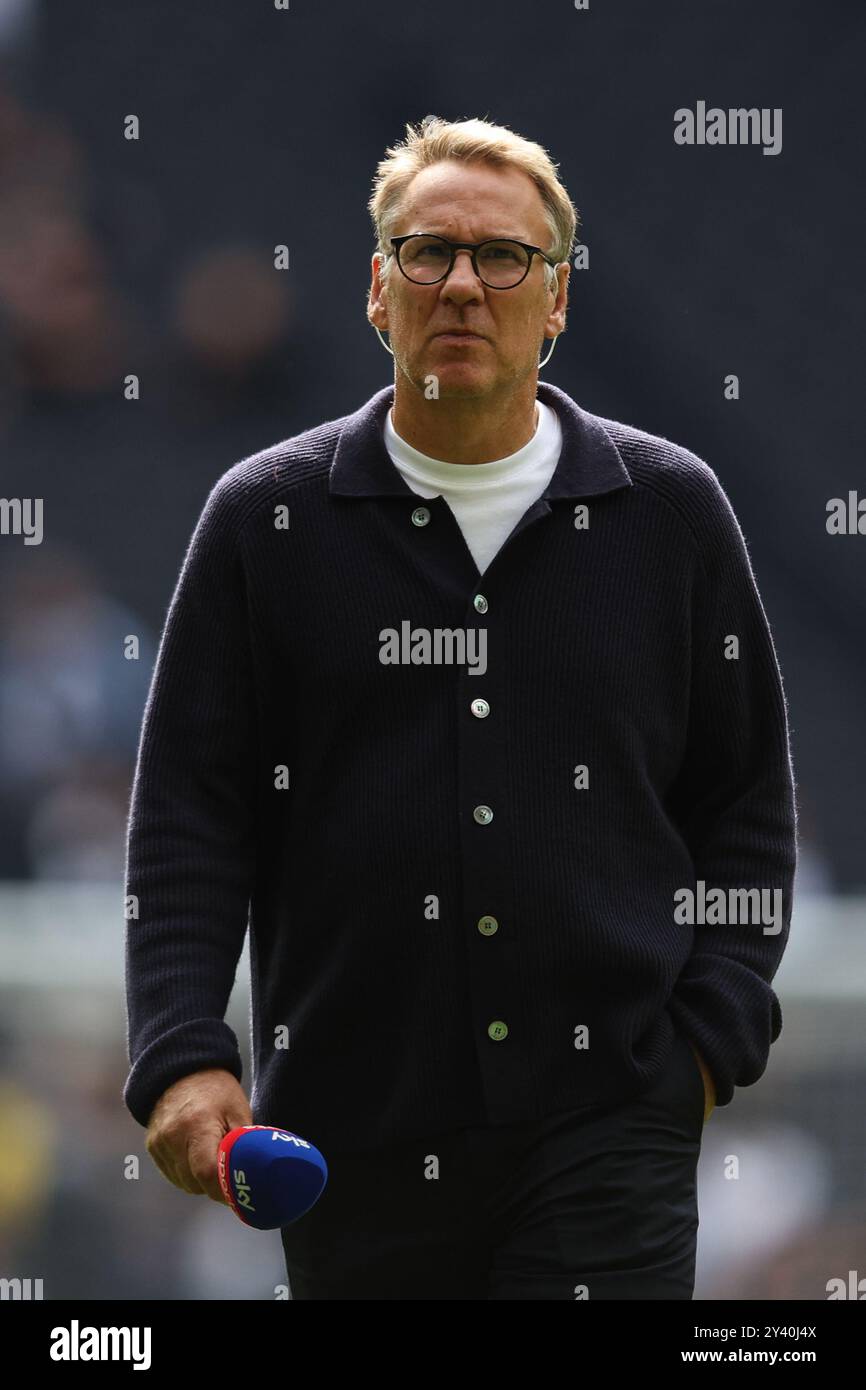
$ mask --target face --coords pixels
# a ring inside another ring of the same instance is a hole
[[[468,252],[459,252],[449,277],[433,285],[419,285],[407,280],[393,260],[385,283],[380,279],[381,254],[375,254],[367,317],[382,331],[387,330],[397,366],[422,392],[431,373],[437,377],[439,397],[480,397],[517,384],[536,374],[543,341],[564,330],[569,264],[559,265],[553,290],[546,285],[543,260],[534,255],[528,275],[518,286],[504,290],[486,287],[475,275]],[[550,235],[540,194],[532,180],[520,170],[444,161],[419,172],[410,185],[393,236],[419,232],[436,233],[455,241],[477,242],[493,237],[508,237],[549,250]],[[459,338],[444,336],[455,328],[467,329],[479,336]]]

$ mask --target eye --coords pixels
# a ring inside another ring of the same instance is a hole
[[[507,242],[491,242],[482,247],[480,254],[483,261],[487,263],[497,262],[514,265],[523,264],[527,257],[518,244]]]
[[[404,260],[411,261],[438,262],[448,258],[449,254],[448,248],[442,241],[432,238],[421,238],[405,243],[403,250]]]

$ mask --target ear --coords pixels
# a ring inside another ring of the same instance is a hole
[[[376,251],[373,255],[371,262],[371,283],[368,296],[367,315],[369,322],[382,330],[387,330],[388,325],[387,316],[387,283],[381,278],[381,268],[385,260],[384,254]]]
[[[554,297],[545,326],[545,336],[553,336],[565,332],[570,271],[570,261],[559,262],[556,268],[556,283],[550,286],[551,293]]]

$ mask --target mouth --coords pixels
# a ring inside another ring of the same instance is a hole
[[[486,340],[483,336],[466,330],[454,330],[437,333],[434,337],[447,342],[464,343],[481,342]]]

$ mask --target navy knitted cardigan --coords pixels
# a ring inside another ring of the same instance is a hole
[[[525,1122],[560,1108],[616,1104],[647,1089],[659,1076],[679,1032],[698,1047],[714,1078],[720,1107],[762,1075],[782,1020],[772,981],[788,937],[796,853],[796,818],[786,705],[774,646],[740,527],[714,470],[684,447],[582,409],[562,389],[540,381],[537,395],[559,414],[564,448],[546,491],[524,514],[482,577],[445,498],[414,495],[385,452],[382,428],[395,388],[384,387],[354,413],[303,432],[239,462],[216,481],[192,535],[166,619],[142,725],[128,824],[126,938],[129,1070],[123,1098],[141,1125],[168,1084],[203,1067],[224,1067],[243,1080],[237,1037],[223,1019],[248,925],[251,955],[251,1094],[254,1122],[284,1126],[327,1148],[370,1148],[466,1125]],[[781,902],[774,921],[756,907]]]

